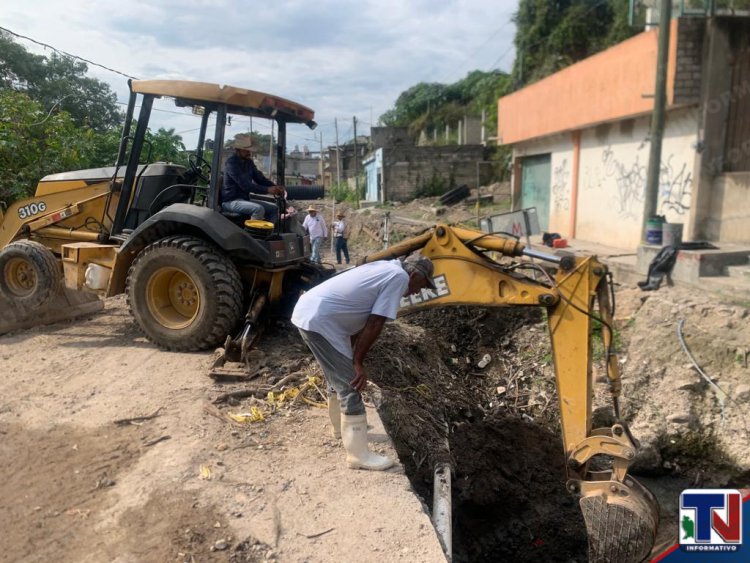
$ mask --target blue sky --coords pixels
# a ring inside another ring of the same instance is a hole
[[[334,144],[334,120],[338,118],[340,141],[352,138],[352,115],[358,118],[358,133],[368,134],[380,115],[391,107],[400,93],[421,81],[451,83],[473,70],[510,69],[514,55],[512,40],[515,29],[511,19],[518,0],[411,0],[336,0],[259,2],[244,0],[65,0],[5,0],[0,3],[0,26],[138,78],[175,78],[229,84],[280,95],[314,108],[319,126],[314,132],[300,125],[289,129],[289,146],[308,144],[311,150],[317,150],[321,133],[324,145]],[[198,124],[188,112],[162,100],[153,126],[175,127],[190,148]],[[126,78],[92,66],[89,74],[109,83],[121,101],[127,100]],[[250,124],[247,119],[235,121],[228,135],[248,130]],[[265,133],[270,129],[269,122],[254,120],[253,128]],[[19,40],[26,48],[43,53],[34,44]]]

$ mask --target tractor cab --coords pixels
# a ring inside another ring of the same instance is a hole
[[[216,241],[222,248],[227,237],[234,239],[234,246],[243,247],[239,254],[243,260],[268,266],[275,266],[299,261],[309,254],[309,242],[296,217],[288,213],[284,197],[253,194],[253,200],[262,200],[277,211],[273,221],[253,221],[247,216],[222,211],[220,197],[222,182],[226,127],[233,115],[273,120],[277,139],[275,177],[283,184],[285,162],[286,128],[288,123],[300,123],[315,129],[314,113],[311,109],[283,98],[242,88],[207,83],[167,80],[138,80],[129,82],[131,92],[116,165],[109,177],[113,179],[113,191],[119,192],[109,237],[122,243],[159,223],[176,222],[206,229],[205,224],[221,239]],[[176,106],[191,108],[200,125],[196,148],[189,154],[186,167],[161,162],[149,163],[151,151],[146,135],[153,110],[154,100],[158,98],[173,98]],[[131,128],[136,105],[140,105],[134,132]],[[206,139],[213,137],[213,150],[206,150]]]

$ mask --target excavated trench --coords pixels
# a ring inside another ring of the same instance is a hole
[[[532,341],[545,338],[540,310],[482,309],[457,307],[418,313],[388,327],[370,358],[370,375],[383,391],[381,414],[415,489],[431,506],[433,465],[446,460],[453,464],[453,561],[495,561],[509,559],[520,561],[554,560],[564,553],[564,560],[585,560],[587,546],[585,528],[577,503],[565,490],[563,448],[556,428],[554,382],[545,378],[548,349]],[[478,362],[489,354],[490,364],[479,369]],[[518,339],[518,331],[524,330],[525,339]]]
[[[433,469],[437,463],[448,461],[453,465],[453,560],[458,562],[587,560],[586,531],[577,500],[566,491],[563,449],[560,437],[559,416],[547,331],[540,309],[485,309],[457,307],[420,312],[388,326],[368,358],[371,379],[381,388],[380,412],[415,489],[430,507],[432,503]],[[659,498],[662,505],[662,523],[657,541],[669,545],[677,534],[676,508],[680,490],[691,486],[746,485],[748,476],[725,455],[718,455],[715,442],[692,444],[671,438],[658,446],[663,456],[679,451],[680,471],[666,464],[646,471],[643,481]],[[611,424],[611,410],[599,394],[595,404],[595,424]],[[486,367],[478,367],[488,354],[492,358]],[[702,454],[710,448],[712,456]]]

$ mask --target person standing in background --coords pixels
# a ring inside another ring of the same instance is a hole
[[[320,252],[323,241],[327,238],[327,227],[324,218],[318,215],[317,209],[311,206],[307,209],[308,214],[303,223],[303,227],[309,235],[311,240],[312,250],[311,261],[320,264],[322,260]]]
[[[338,220],[333,223],[332,227],[335,243],[336,259],[338,264],[342,264],[342,251],[345,258],[346,264],[350,264],[350,259],[348,250],[347,241],[349,234],[349,227],[348,222],[344,220],[345,215],[343,212],[339,212],[336,216]]]

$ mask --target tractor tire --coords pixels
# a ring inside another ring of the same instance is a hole
[[[38,242],[27,240],[21,240],[8,244],[0,253],[0,295],[14,303],[29,309],[37,308],[46,305],[60,292],[62,285],[62,274],[60,262],[48,248]]]
[[[194,351],[212,348],[224,343],[226,338],[237,326],[242,315],[242,283],[238,270],[231,260],[217,248],[201,239],[190,236],[178,235],[164,238],[149,245],[137,256],[129,270],[126,285],[127,302],[132,315],[148,339],[165,349],[179,351]]]

